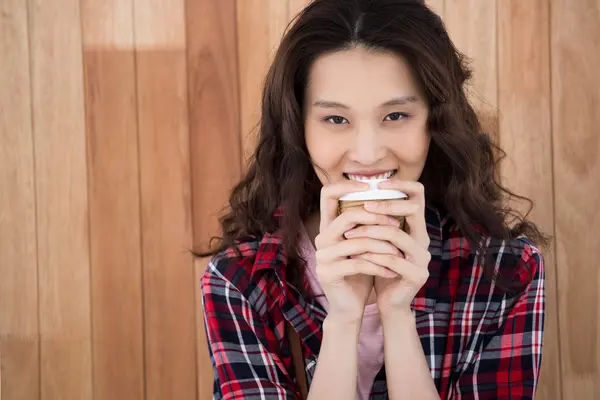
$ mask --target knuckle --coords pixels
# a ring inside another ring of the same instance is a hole
[[[316,271],[316,275],[321,279],[327,280],[328,278],[328,268],[325,266],[321,264],[317,264]]]
[[[321,233],[319,233],[315,238],[315,247],[317,250],[321,248],[322,246],[322,244],[323,238]]]
[[[378,203],[378,208],[382,210],[383,211],[389,211],[392,207],[392,202],[390,201],[382,201]]]
[[[425,284],[427,281],[429,277],[429,272],[426,270],[424,270],[420,275],[419,281],[421,284]]]
[[[425,252],[425,257],[424,257],[427,263],[429,263],[431,261],[432,257],[431,253],[428,251]]]
[[[321,250],[317,250],[315,253],[315,259],[317,266],[317,268],[322,265],[323,259],[323,254]]]

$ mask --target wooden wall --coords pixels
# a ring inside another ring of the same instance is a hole
[[[267,66],[288,21],[308,0],[27,0],[5,0],[0,3],[0,305],[0,397],[5,400],[210,399],[212,379],[200,313],[198,276],[206,264],[193,260],[188,251],[217,232],[216,216],[255,142],[252,131],[258,120],[260,90]],[[537,202],[532,218],[557,239],[546,256],[548,305],[542,376],[539,399],[600,399],[600,275],[594,251],[600,247],[600,215],[595,208],[600,200],[600,68],[600,0],[430,0],[430,4],[442,15],[458,47],[473,57],[476,75],[470,96],[483,114],[499,113],[497,139],[510,156],[502,171],[509,186]]]

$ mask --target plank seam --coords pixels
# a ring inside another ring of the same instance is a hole
[[[138,206],[138,219],[140,226],[139,240],[140,262],[140,291],[141,299],[142,345],[142,398],[146,400],[148,383],[147,378],[147,356],[146,333],[146,313],[145,290],[145,256],[143,246],[143,238],[144,232],[143,228],[142,173],[140,142],[140,124],[139,101],[138,57],[138,49],[136,19],[136,4],[135,0],[131,0],[132,20],[132,32],[133,46],[132,46],[134,70],[134,81],[135,93],[134,97],[135,105],[137,164]]]
[[[547,42],[548,50],[549,76],[549,98],[548,105],[550,112],[550,135],[552,187],[552,198],[553,226],[553,237],[551,246],[551,250],[554,254],[554,265],[552,266],[555,279],[554,295],[556,300],[557,340],[558,354],[557,353],[559,376],[563,377],[562,351],[561,336],[561,317],[560,319],[561,308],[558,299],[560,280],[558,279],[558,265],[557,236],[556,221],[557,217],[556,208],[556,201],[557,195],[556,186],[554,140],[555,129],[554,128],[554,101],[553,78],[554,73],[553,50],[552,42],[553,40],[553,22],[552,1],[546,0],[548,11],[548,35]],[[560,389],[558,394],[561,400],[565,397],[564,391],[565,386],[560,378],[559,382]]]
[[[189,72],[190,56],[189,40],[190,36],[190,25],[188,22],[188,10],[189,0],[183,0],[184,4],[183,11],[183,18],[185,34],[185,41],[184,45],[186,58],[184,67],[185,71],[184,75],[186,80],[185,102],[187,121],[188,163],[189,174],[188,177],[188,193],[190,193],[188,200],[189,213],[191,222],[190,231],[190,238],[191,246],[194,246],[196,236],[195,209],[193,200],[194,190],[194,171],[192,158],[193,144],[192,131],[193,133],[190,102],[192,97],[190,93],[192,90],[190,83],[191,81]],[[194,358],[195,382],[195,388],[196,398],[199,398],[199,394],[198,375],[199,377],[197,340],[195,340],[195,346],[193,354]],[[196,301],[194,301],[194,338],[196,338],[197,322]],[[191,267],[192,265],[192,276],[194,276],[193,292],[195,300],[195,295],[197,282],[195,281],[194,261],[192,257]],[[215,2],[215,7],[218,7]]]
[[[30,0],[26,2],[27,22],[28,62],[29,70],[30,114],[31,126],[32,162],[33,182],[35,238],[36,281],[37,287],[36,299],[37,301],[37,328],[38,344],[37,355],[38,361],[37,370],[38,392],[37,390],[38,398],[41,400],[41,396],[42,388],[41,384],[42,380],[41,373],[42,349],[42,344],[40,306],[40,294],[39,263],[39,243],[38,220],[38,196],[37,191],[36,146],[35,133],[34,104],[33,81],[32,54],[31,29],[32,31],[31,10]]]
[[[91,399],[93,400],[95,396],[95,392],[94,388],[96,378],[94,356],[94,322],[93,313],[94,309],[93,292],[93,269],[92,231],[92,227],[90,202],[91,196],[90,183],[92,178],[90,170],[89,161],[88,125],[87,114],[87,107],[86,94],[87,90],[86,83],[87,72],[85,66],[85,56],[84,33],[82,5],[83,0],[79,0],[77,3],[79,7],[80,46],[81,56],[82,79],[83,97],[82,105],[83,113],[83,125],[84,143],[86,151],[85,157],[86,177],[87,223],[87,239],[88,243],[89,271],[88,289],[89,299],[89,311],[90,343],[89,347],[90,355],[90,373],[91,371],[90,381]]]

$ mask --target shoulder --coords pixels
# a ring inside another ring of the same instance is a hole
[[[486,230],[475,223],[472,228],[481,235],[481,247],[489,268],[493,268],[493,273],[504,277],[521,286],[528,286],[536,275],[544,275],[544,259],[541,251],[532,240],[524,236],[520,236],[511,240],[490,236]],[[478,254],[465,235],[460,231],[452,218],[448,217],[442,227],[442,258],[462,268],[461,274],[477,274],[485,269],[483,263],[476,258]]]
[[[498,281],[515,288],[507,291],[507,297],[512,297],[529,289],[532,284],[543,284],[545,274],[543,256],[539,248],[527,237],[521,236],[511,240],[505,240],[489,237],[485,238],[484,250],[490,263],[494,266],[494,274],[498,276]]]
[[[280,271],[285,270],[286,259],[282,249],[281,239],[277,235],[265,234],[264,236],[249,238],[238,242],[234,245],[214,255],[210,260],[201,278],[201,288],[205,299],[212,293],[219,292],[222,297],[241,297],[244,301],[248,301],[259,314],[263,314],[272,308],[274,296],[266,296],[275,294],[280,290],[278,276]]]
[[[204,272],[203,277],[203,281],[207,279],[218,279],[228,283],[239,289],[243,289],[247,285],[245,282],[251,274],[259,243],[259,239],[251,239],[240,242],[235,246],[229,247],[213,256],[209,261],[207,268]]]
[[[461,326],[465,324],[474,334],[495,334],[509,318],[519,318],[524,321],[537,319],[543,314],[545,298],[545,280],[544,261],[541,251],[529,238],[522,236],[509,240],[483,235],[481,241],[485,261],[480,258],[465,236],[455,227],[444,229],[442,273],[442,279],[438,293],[438,301],[447,307],[458,311]]]

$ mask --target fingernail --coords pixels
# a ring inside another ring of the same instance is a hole
[[[348,238],[351,237],[355,236],[355,232],[351,231],[348,231],[344,233],[344,236]]]
[[[349,181],[353,183],[352,184],[359,186],[363,186],[370,187],[369,183],[364,181],[352,180]]]
[[[400,220],[399,222],[396,218],[390,217],[389,216],[389,220],[391,224],[397,227],[401,226],[400,225]]]

